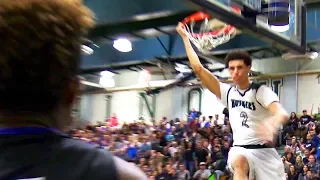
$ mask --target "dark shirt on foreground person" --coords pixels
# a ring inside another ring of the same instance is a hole
[[[24,128],[0,129],[0,152],[1,156],[0,161],[0,180],[10,180],[25,179],[40,178],[36,180],[76,180],[83,179],[98,180],[109,179],[111,180],[134,179],[144,180],[148,178],[136,167],[120,159],[115,157],[109,152],[105,150],[95,148],[80,140],[73,139],[64,133],[45,128],[26,127]]]

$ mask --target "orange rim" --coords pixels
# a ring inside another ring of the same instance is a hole
[[[214,36],[222,33],[227,34],[231,33],[235,28],[235,27],[231,25],[228,25],[223,28],[219,30],[214,30],[209,32],[201,33],[195,33],[191,34],[191,36],[196,38],[206,36]],[[185,18],[184,19],[182,22],[186,26],[193,21],[199,21],[207,19],[209,19],[211,16],[208,14],[200,11],[200,12],[195,13]],[[241,9],[237,7],[232,7],[232,9],[235,13],[240,14],[241,14]]]

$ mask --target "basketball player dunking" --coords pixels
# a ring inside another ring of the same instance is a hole
[[[271,146],[274,136],[277,132],[279,127],[288,120],[288,115],[286,111],[279,102],[277,95],[268,87],[250,82],[249,77],[252,61],[249,55],[245,52],[239,51],[229,53],[226,58],[226,65],[233,80],[234,86],[220,82],[212,73],[202,66],[196,53],[190,43],[185,33],[184,25],[179,23],[176,29],[182,38],[184,43],[187,55],[193,70],[201,80],[204,85],[221,100],[221,101],[229,110],[229,117],[234,139],[234,145],[229,152],[228,165],[229,169],[233,172],[233,180],[240,180],[252,179],[259,180],[281,180],[285,179],[284,166],[275,148]]]

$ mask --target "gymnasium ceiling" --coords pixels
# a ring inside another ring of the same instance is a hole
[[[82,67],[82,74],[97,74],[101,71],[106,70],[115,71],[125,69],[136,70],[140,68],[146,68],[153,69],[160,72],[164,69],[172,68],[175,62],[186,63],[185,52],[180,37],[178,37],[175,31],[175,25],[185,17],[196,11],[187,6],[182,0],[166,0],[162,1],[156,0],[120,0],[116,1],[102,0],[84,0],[85,4],[96,14],[97,27],[89,33],[90,46],[94,51],[93,55],[83,56]],[[223,66],[223,58],[227,52],[233,49],[243,49],[247,50],[256,61],[254,67],[258,73],[278,73],[282,71],[290,71],[298,69],[296,63],[288,62],[284,62],[277,57],[281,57],[281,52],[270,45],[252,36],[245,34],[240,34],[228,43],[220,46],[212,54],[201,57],[202,62],[212,67],[213,62],[218,69]],[[315,0],[308,3],[307,22],[307,36],[308,44],[319,51],[320,33],[320,19],[316,16],[320,14],[320,2]],[[133,51],[126,53],[120,52],[113,48],[112,44],[114,40],[120,37],[125,37],[132,41]],[[269,68],[269,72],[265,72],[265,66],[270,64],[274,67],[280,66],[284,68]],[[320,62],[318,66],[312,66],[320,69]]]

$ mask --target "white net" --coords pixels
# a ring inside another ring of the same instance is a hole
[[[207,14],[202,12],[198,12],[184,19],[187,35],[190,40],[196,47],[200,52],[207,53],[218,46],[227,42],[234,37],[237,33],[237,31],[235,27],[231,25],[226,24],[216,19],[210,19],[209,21],[210,16]],[[195,32],[194,33],[194,29],[197,29],[195,25],[198,21],[202,22],[200,26],[199,31]],[[232,7],[232,10],[236,13],[241,14],[241,10],[238,8]]]
[[[186,27],[187,35],[190,40],[196,47],[200,52],[207,53],[218,46],[227,42],[231,39],[236,35],[236,30],[237,29],[232,26],[226,24],[221,28],[223,29],[212,31],[213,27],[214,28],[208,19],[205,19],[203,23],[201,24],[200,28],[199,33],[194,33],[193,30],[195,23],[194,21],[190,22],[190,26],[186,25]]]

